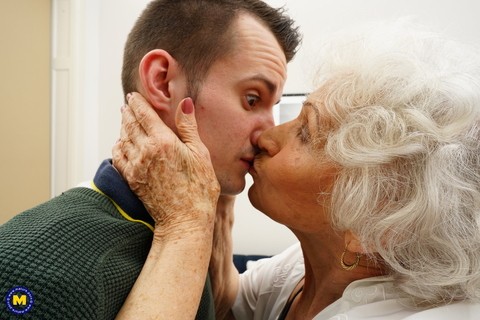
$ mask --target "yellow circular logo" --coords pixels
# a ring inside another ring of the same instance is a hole
[[[18,314],[23,314],[27,313],[32,309],[34,302],[33,294],[30,290],[25,287],[18,286],[9,290],[6,296],[6,304],[7,308],[11,313]]]

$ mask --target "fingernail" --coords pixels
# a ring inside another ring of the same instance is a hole
[[[131,92],[130,94],[129,92],[126,96],[127,103],[129,101],[132,96]]]
[[[193,102],[191,98],[185,98],[182,105],[182,110],[184,114],[191,114],[193,111],[194,107]]]

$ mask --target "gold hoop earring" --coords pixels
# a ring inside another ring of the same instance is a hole
[[[357,253],[356,254],[356,259],[354,263],[350,264],[345,263],[344,258],[347,251],[347,246],[346,246],[341,256],[340,262],[341,266],[343,269],[348,271],[352,270],[358,266],[361,256],[361,254]]]

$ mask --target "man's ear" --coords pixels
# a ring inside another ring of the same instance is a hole
[[[352,252],[361,254],[365,254],[369,253],[368,248],[365,248],[362,244],[358,237],[353,231],[349,230],[347,230],[344,235],[345,238],[346,248],[349,252]]]
[[[169,111],[171,105],[174,87],[172,83],[180,73],[180,70],[177,62],[166,50],[156,49],[147,53],[142,59],[139,66],[139,78],[144,91],[143,93],[147,99],[157,111]]]

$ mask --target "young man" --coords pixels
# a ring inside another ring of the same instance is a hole
[[[212,245],[212,228],[197,233],[179,234],[156,215],[152,218],[146,209],[152,208],[148,203],[142,204],[114,167],[108,159],[102,163],[90,187],[75,188],[37,207],[20,214],[0,227],[0,294],[5,302],[0,307],[0,319],[20,314],[49,319],[61,318],[110,319],[116,316],[141,271],[140,283],[148,282],[148,272],[165,273],[159,286],[151,286],[152,291],[133,292],[119,318],[143,318],[135,307],[142,296],[155,295],[163,313],[155,316],[166,319],[188,318],[213,319],[213,304],[209,278],[205,284],[205,256],[195,256],[196,249],[206,253]],[[289,17],[258,0],[153,0],[137,20],[126,43],[122,79],[125,93],[138,91],[146,98],[160,118],[176,133],[175,116],[178,104],[188,113],[193,98],[200,136],[208,149],[220,190],[217,213],[220,218],[231,218],[234,198],[245,186],[244,176],[248,171],[255,153],[256,140],[262,131],[273,125],[272,107],[280,98],[286,76],[286,64],[293,56],[299,43],[299,36]],[[165,180],[165,188],[178,188],[178,198],[169,200],[164,212],[184,217],[191,212],[175,211],[177,201],[186,201],[189,194],[182,194],[188,187],[172,186]],[[218,197],[218,187],[213,178],[211,186],[203,186],[215,201]],[[194,204],[199,214],[210,211],[212,203]],[[162,257],[153,263],[144,264],[147,257]],[[203,284],[186,291],[186,283]],[[157,179],[146,172],[145,178]]]

